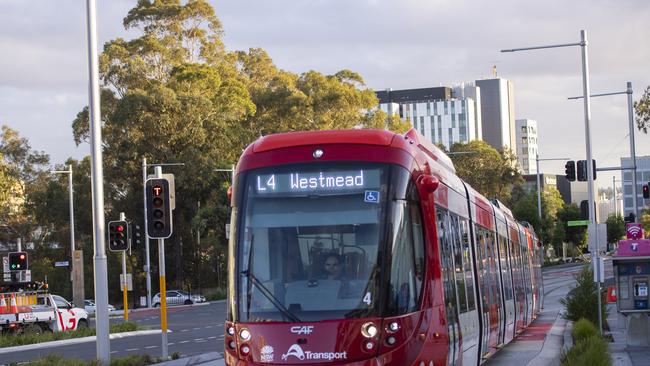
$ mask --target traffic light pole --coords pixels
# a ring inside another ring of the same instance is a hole
[[[581,59],[583,87],[584,105],[584,117],[586,145],[586,153],[588,181],[589,221],[594,226],[596,222],[595,217],[593,169],[592,170],[593,163],[591,145],[591,137],[590,124],[591,114],[589,84],[588,57],[588,52],[587,47],[588,43],[586,30],[580,30],[581,42],[562,44],[518,48],[501,50],[501,52],[513,52],[543,49],[581,46]],[[598,301],[599,333],[602,334],[602,323],[599,268],[599,254],[598,252],[599,246],[598,230],[594,230],[594,237],[596,245],[595,258],[597,275]]]
[[[126,251],[122,251],[122,267],[123,277],[122,281],[123,293],[123,317],[124,321],[128,321],[128,283],[127,278],[126,255]],[[125,213],[121,211],[120,216],[120,221],[126,221]]]
[[[636,163],[635,140],[633,97],[632,82],[627,82],[625,91],[617,92],[594,94],[590,95],[590,97],[597,97],[627,94],[628,119],[630,142],[630,157],[632,161],[632,167],[628,167],[624,169],[618,169],[614,168],[606,170],[632,170],[632,196],[634,197],[633,202],[633,211],[635,216],[635,220],[639,220],[637,183],[636,170],[637,165]],[[574,97],[569,97],[568,100],[577,99],[582,99],[582,96],[578,96]],[[602,169],[596,169],[599,171]]]
[[[150,246],[149,237],[148,233],[146,229],[148,227],[147,220],[146,189],[145,189],[147,177],[147,167],[146,158],[143,158],[142,166],[143,174],[143,198],[144,208],[143,213],[144,217],[145,239],[144,237],[145,245],[145,266],[147,294],[147,307],[151,309],[151,293],[150,254]]]
[[[165,254],[164,239],[158,239],[159,263],[159,272],[160,294],[161,324],[162,348],[162,356],[163,360],[168,360],[167,320],[166,288]],[[156,178],[162,178],[162,166],[155,166],[155,174]]]

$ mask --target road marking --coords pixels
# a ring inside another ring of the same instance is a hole
[[[184,329],[184,330],[179,331],[181,332],[187,332],[191,330],[188,329]]]
[[[196,328],[193,328],[193,330],[199,330],[202,328],[198,327],[194,327]]]
[[[223,339],[224,337],[225,336],[221,335],[217,338],[219,339]]]
[[[145,349],[151,349],[159,347],[156,345],[151,345],[153,346],[146,346]]]
[[[170,342],[169,341],[168,346],[175,345],[175,343],[174,342]]]
[[[215,336],[210,336],[212,337],[208,337],[208,339],[214,339],[218,337]]]
[[[214,327],[211,325],[209,326],[203,327],[206,329]]]
[[[138,348],[131,348],[124,350],[128,352],[133,351],[137,351],[140,349]]]
[[[119,352],[117,351],[112,351],[109,353],[113,354]]]
[[[191,342],[188,340],[183,341],[179,342],[179,344],[183,344]]]

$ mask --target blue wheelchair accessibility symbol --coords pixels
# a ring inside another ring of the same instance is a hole
[[[364,201],[370,203],[378,203],[379,201],[379,191],[374,191],[366,190],[365,192]]]

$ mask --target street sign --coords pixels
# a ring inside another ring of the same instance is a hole
[[[127,291],[132,291],[132,274],[128,273],[127,274]],[[120,290],[124,291],[124,278],[123,274],[120,274]]]
[[[69,265],[69,261],[57,261],[54,266],[57,267],[68,267]]]
[[[590,222],[589,220],[572,220],[574,221],[569,221],[567,222],[567,226],[571,227],[578,226],[588,226]]]

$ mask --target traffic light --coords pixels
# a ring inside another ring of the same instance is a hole
[[[142,241],[142,235],[141,230],[142,230],[140,225],[131,223],[128,228],[133,230],[129,236],[132,240],[131,244],[134,249],[137,248],[141,247]]]
[[[587,181],[588,179],[587,162],[586,160],[579,160],[577,163],[577,171],[576,169],[577,176],[577,180],[580,181]],[[596,162],[593,158],[592,161],[592,172],[593,178],[595,181],[597,177],[596,174]]]
[[[127,221],[112,221],[108,223],[109,249],[111,251],[124,251],[128,250],[129,246],[129,230]]]
[[[145,187],[146,191],[147,223],[147,233],[150,238],[159,239],[170,238],[172,231],[172,213],[170,203],[170,188],[169,181],[165,178],[151,178],[146,181]]]
[[[648,184],[642,186],[643,196],[644,199],[646,199],[650,198],[650,188]]]
[[[565,164],[565,176],[568,181],[575,181],[576,177],[576,166],[575,161],[571,160]]]
[[[28,257],[26,252],[9,252],[9,269],[12,271],[20,271],[29,269],[28,264]]]
[[[582,200],[580,204],[580,219],[583,220],[589,220],[589,201],[587,200]]]

